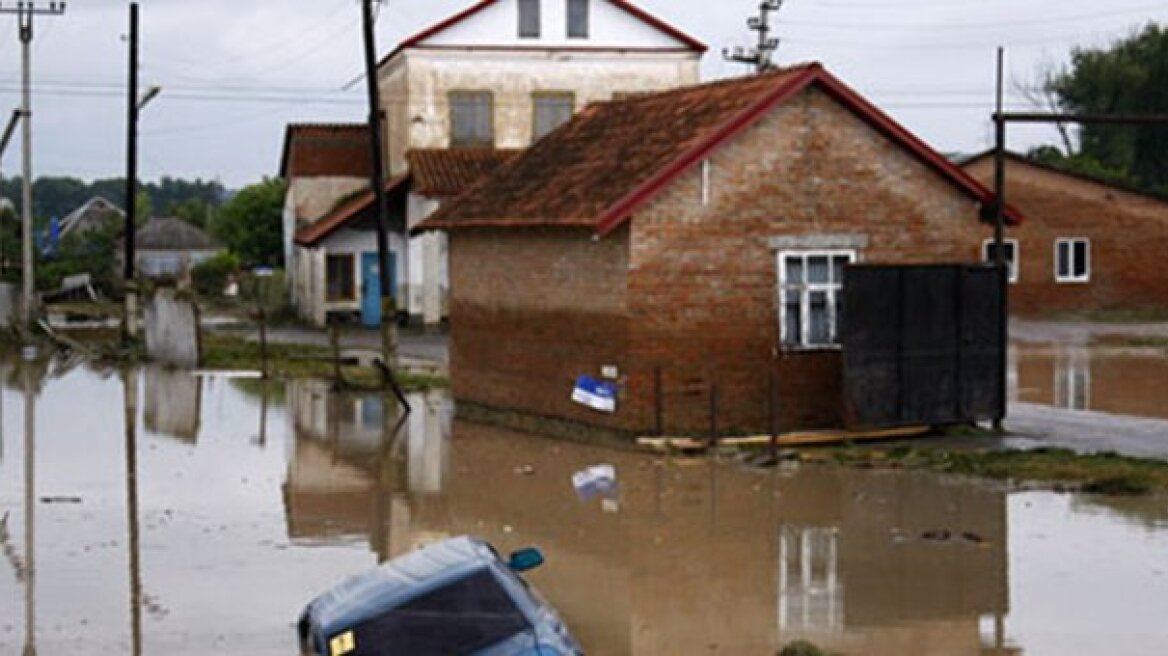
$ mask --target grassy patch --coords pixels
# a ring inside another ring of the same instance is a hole
[[[837,463],[860,467],[887,466],[934,471],[999,480],[1010,480],[1073,485],[1088,493],[1119,496],[1131,496],[1168,492],[1168,462],[1128,457],[1110,453],[1083,455],[1064,449],[969,451],[901,447],[888,451],[844,449],[832,452]]]
[[[268,343],[268,373],[273,377],[286,379],[303,378],[333,378],[334,372],[330,349],[326,347],[296,344]],[[203,367],[210,369],[237,370],[259,370],[262,363],[259,344],[248,340],[242,336],[217,333],[205,333],[203,337]],[[347,383],[356,387],[377,388],[382,382],[380,373],[371,367],[344,365],[341,369],[341,374]],[[406,391],[420,391],[446,387],[448,383],[444,377],[400,371],[397,374],[399,382]]]
[[[834,656],[834,652],[828,652],[809,642],[800,640],[786,645],[778,652],[778,656]]]
[[[1093,345],[1130,348],[1168,348],[1168,337],[1152,335],[1112,335],[1096,335],[1091,341]]]

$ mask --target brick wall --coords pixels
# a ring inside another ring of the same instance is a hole
[[[453,394],[460,400],[560,417],[635,432],[650,430],[655,425],[654,370],[661,369],[666,431],[700,433],[710,428],[710,386],[718,384],[720,429],[737,432],[768,431],[769,367],[776,366],[782,429],[822,428],[841,425],[841,353],[778,350],[777,255],[770,241],[783,236],[845,234],[864,239],[867,245],[857,250],[860,261],[874,263],[968,262],[976,260],[983,233],[974,201],[819,91],[805,92],[712,154],[710,203],[702,206],[700,166],[682,177],[633,218],[631,226],[596,242],[583,230],[462,230],[451,235]],[[619,365],[624,376],[621,409],[614,418],[577,407],[568,400],[572,381],[580,373],[597,373],[604,364]]]
[[[1023,225],[1009,230],[1007,238],[1017,239],[1021,265],[1018,282],[1011,286],[1011,312],[1020,315],[1039,315],[1107,309],[1143,309],[1168,307],[1168,285],[1164,285],[1164,253],[1168,251],[1168,203],[1100,184],[1033,166],[1012,159],[1007,162],[1007,201],[1021,210],[1027,219]],[[1091,275],[1088,283],[1058,283],[1055,277],[1055,245],[1057,238],[1089,238],[1091,245]],[[966,171],[985,184],[993,184],[993,159],[986,157],[972,162]]]
[[[820,92],[811,89],[712,154],[709,205],[702,206],[700,168],[681,179],[633,220],[629,283],[631,371],[629,385],[636,399],[651,399],[653,366],[666,367],[666,384],[699,379],[719,381],[721,426],[736,431],[768,431],[769,365],[777,366],[778,405],[783,429],[821,428],[841,425],[841,359],[839,351],[784,351],[778,348],[777,253],[768,242],[777,237],[816,234],[845,234],[866,238],[868,246],[858,249],[858,260],[870,263],[968,262],[975,260],[983,228],[978,224],[976,204],[941,177]],[[671,431],[699,431],[709,425],[708,401],[667,405],[666,424]],[[649,425],[650,402],[635,404],[640,425]]]
[[[627,230],[594,243],[588,230],[478,230],[455,231],[450,237],[451,291],[451,351],[452,391],[455,398],[497,408],[511,409],[621,429],[623,415],[610,416],[573,404],[570,397],[576,377],[582,374],[599,376],[601,366],[614,365],[623,369],[626,358],[627,322],[626,308]]]

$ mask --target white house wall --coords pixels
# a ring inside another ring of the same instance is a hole
[[[488,91],[493,94],[495,146],[499,148],[525,148],[532,142],[534,126],[534,92],[570,92],[574,94],[576,112],[593,102],[611,100],[615,94],[656,91],[696,84],[699,79],[699,59],[696,54],[592,52],[458,51],[411,50],[406,54],[409,86],[405,98],[394,98],[396,102],[408,101],[408,111],[393,118],[400,123],[395,131],[409,134],[407,142],[391,142],[391,160],[402,161],[408,148],[444,148],[449,146],[450,130],[448,94],[452,91]]]
[[[541,29],[539,38],[518,38],[518,4],[516,0],[503,0],[444,30],[426,40],[424,46],[488,46],[555,47],[628,48],[686,48],[687,44],[631,15],[606,0],[590,0],[589,38],[567,38],[567,0],[541,0]]]
[[[446,314],[448,293],[447,240],[445,233],[430,232],[409,238],[408,253],[409,274],[407,298],[407,309],[412,319],[420,319],[424,325],[437,325]],[[407,209],[407,220],[411,228],[434,212],[439,206],[439,202],[416,194],[409,194]]]
[[[376,233],[372,231],[359,231],[346,228],[338,231],[324,240],[321,245],[326,255],[333,254],[353,254],[353,273],[355,284],[355,299],[351,300],[330,302],[325,299],[322,304],[326,315],[330,312],[346,313],[348,312],[359,313],[361,308],[362,288],[361,263],[363,253],[377,253]],[[406,295],[406,283],[408,254],[405,242],[401,234],[390,232],[389,237],[389,250],[397,255],[395,276],[397,283],[395,298],[400,302]],[[324,270],[318,277],[323,285],[327,284]],[[321,299],[326,298],[322,292]]]

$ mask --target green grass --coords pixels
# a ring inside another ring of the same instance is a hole
[[[331,379],[334,375],[334,368],[330,359],[331,353],[327,347],[295,344],[269,343],[267,349],[267,369],[270,376],[283,379],[310,378]],[[203,366],[208,369],[237,370],[259,370],[262,363],[259,343],[251,341],[242,336],[206,332],[203,337]],[[405,391],[422,391],[446,387],[449,383],[444,377],[403,371],[397,371],[397,379]],[[341,366],[341,374],[347,384],[360,388],[379,388],[383,382],[380,373],[372,367]]]
[[[923,470],[993,479],[1071,485],[1087,493],[1115,496],[1133,496],[1168,492],[1168,462],[1128,457],[1110,453],[1083,455],[1063,449],[954,451],[939,449],[901,447],[885,451],[876,450],[844,449],[832,451],[832,458],[836,463],[861,467],[890,467]]]

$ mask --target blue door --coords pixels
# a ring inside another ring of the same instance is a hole
[[[381,293],[380,276],[377,265],[378,259],[377,253],[367,252],[362,254],[362,301],[361,306],[362,324],[367,328],[376,328],[380,326],[382,317],[380,297]],[[388,253],[389,272],[391,287],[391,296],[397,288],[396,279],[395,253]]]

